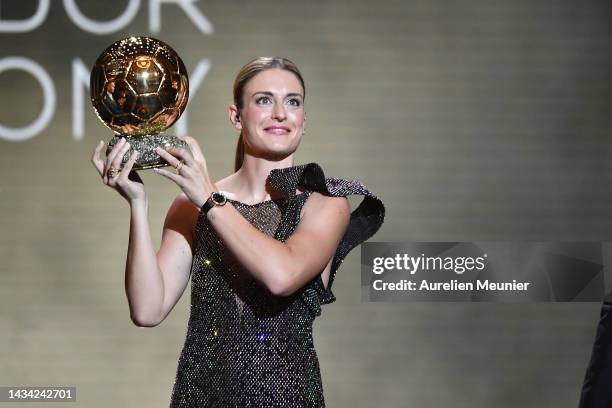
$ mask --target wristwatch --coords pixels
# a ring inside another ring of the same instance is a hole
[[[201,212],[202,212],[206,215],[212,207],[217,206],[221,206],[225,205],[227,201],[225,196],[221,193],[217,192],[213,192],[207,200],[202,206],[201,208]]]

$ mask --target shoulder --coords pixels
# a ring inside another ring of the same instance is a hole
[[[184,192],[182,192],[174,199],[173,204],[173,206],[177,206],[185,210],[199,210],[199,209],[188,197]]]
[[[197,218],[199,214],[199,209],[187,196],[183,191],[174,199],[168,211],[168,218],[174,218],[183,219],[187,222],[191,223],[191,219],[192,220]]]
[[[349,202],[347,198],[343,196],[328,196],[315,191],[312,191],[302,209],[301,218],[321,218],[325,219],[329,217],[333,217],[340,220],[344,220],[348,223],[351,211]]]
[[[224,178],[219,180],[214,183],[217,189],[220,191],[224,192],[225,195],[229,198],[235,198],[230,192],[236,190],[234,186],[235,177],[235,173],[229,175]]]

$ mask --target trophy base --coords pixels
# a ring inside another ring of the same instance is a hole
[[[109,141],[106,153],[107,156],[123,136],[130,145],[130,149],[124,154],[121,164],[122,169],[134,150],[138,150],[139,154],[131,170],[144,170],[154,168],[169,166],[169,163],[155,152],[155,147],[160,147],[165,149],[174,148],[183,148],[191,153],[187,143],[175,136],[159,134],[155,135],[134,136],[117,134]]]

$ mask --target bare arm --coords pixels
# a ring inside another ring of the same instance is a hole
[[[348,225],[350,214],[348,200],[344,197],[328,197],[314,192],[305,205],[302,219],[295,231],[285,243],[278,241],[255,228],[230,204],[214,207],[209,212],[207,216],[217,233],[233,254],[248,271],[274,294],[287,297],[303,286],[318,274],[326,269]]]
[[[160,323],[172,309],[184,291],[188,281],[192,256],[193,233],[199,212],[182,193],[173,203],[166,217],[160,250],[156,254],[153,247],[148,220],[148,202],[143,183],[137,172],[131,170],[139,153],[135,150],[122,168],[122,159],[131,147],[123,137],[113,148],[104,161],[100,156],[104,145],[102,141],[96,146],[91,159],[104,184],[116,190],[129,202],[131,214],[129,241],[125,272],[125,285],[132,321],[139,326],[154,326]]]
[[[192,258],[193,229],[199,212],[182,193],[172,204],[166,217],[160,249],[156,254],[154,250],[147,218],[148,206],[146,200],[131,203],[131,214],[130,235],[126,265],[125,284],[132,321],[138,326],[153,327],[162,322],[176,304],[187,286]]]

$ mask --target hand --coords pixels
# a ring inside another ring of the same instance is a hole
[[[134,151],[129,159],[121,169],[121,162],[123,157],[130,147],[130,146],[123,137],[113,148],[104,162],[100,157],[100,153],[105,144],[101,141],[96,147],[91,160],[93,164],[102,178],[103,183],[114,189],[122,195],[127,201],[131,203],[135,200],[146,200],[143,181],[136,172],[131,170],[135,161],[138,156],[138,152]],[[112,179],[108,175],[108,169],[112,167],[120,170]]]
[[[198,208],[202,206],[213,192],[218,190],[209,177],[204,156],[196,140],[188,136],[179,138],[187,143],[191,150],[192,154],[183,148],[178,149],[174,148],[166,150],[160,148],[156,148],[156,152],[172,166],[175,168],[182,162],[178,172],[176,173],[163,169],[155,168],[154,171],[170,179],[175,182]]]

